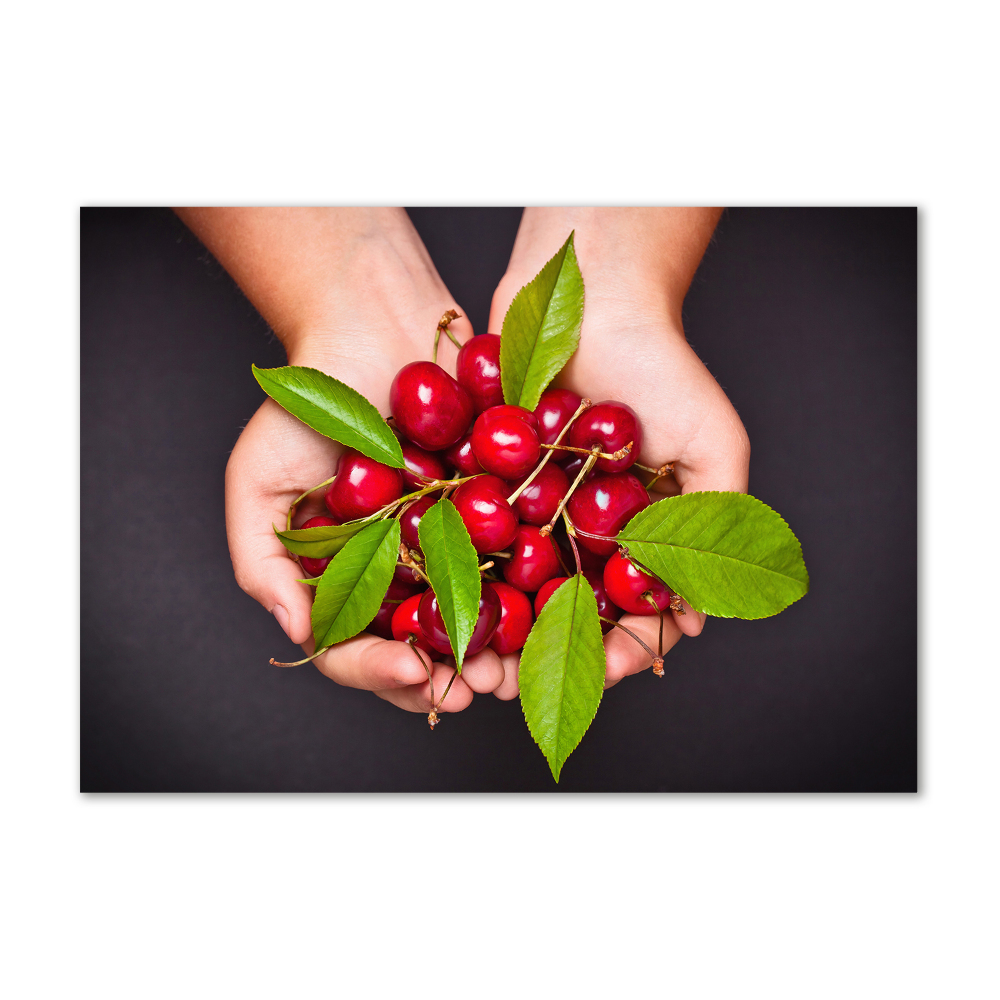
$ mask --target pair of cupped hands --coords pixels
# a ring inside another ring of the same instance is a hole
[[[585,287],[585,307],[579,349],[554,382],[596,402],[611,398],[629,404],[641,418],[645,440],[640,460],[651,468],[672,461],[675,473],[657,485],[666,494],[702,490],[748,490],[749,441],[735,409],[685,339],[681,322],[682,301],[720,214],[716,209],[530,209],[525,210],[507,271],[493,295],[488,332],[499,333],[512,298],[562,245],[571,230]],[[410,220],[402,209],[177,209],[179,215],[226,267],[284,344],[289,364],[319,368],[358,390],[384,414],[389,413],[389,389],[396,372],[410,361],[430,359],[436,327],[446,309],[460,313],[450,329],[463,344],[474,332],[462,308],[445,287]],[[290,504],[300,493],[333,475],[343,447],[316,433],[268,398],[255,413],[237,441],[226,470],[226,521],[231,556],[238,585],[271,612],[290,638],[312,654],[311,587],[298,581],[304,574],[273,533],[272,524],[283,525]],[[370,691],[405,710],[427,713],[431,689],[425,668],[408,646],[363,633],[336,646],[313,661],[321,672],[339,684]],[[518,696],[518,654],[500,656],[489,648],[467,659],[440,712],[462,711],[478,693],[509,700]],[[648,654],[621,629],[606,634],[606,688],[652,665]],[[698,636],[705,616],[686,608],[665,618],[664,654],[684,635]],[[621,622],[656,648],[659,618],[624,615]],[[454,668],[421,655],[433,673],[435,692],[444,691]],[[321,490],[300,505],[293,526],[324,510]],[[442,337],[437,362],[454,377],[457,348]]]

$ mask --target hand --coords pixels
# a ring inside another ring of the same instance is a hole
[[[436,272],[415,230],[402,210],[328,209],[202,209],[177,211],[238,282],[286,346],[289,364],[319,368],[355,388],[387,415],[390,383],[398,369],[413,360],[430,359],[436,326],[446,309],[459,309]],[[342,447],[313,431],[268,398],[251,418],[236,444],[226,469],[226,516],[228,540],[237,583],[276,617],[286,633],[310,655],[314,649],[310,621],[311,587],[298,581],[305,574],[274,535],[271,524],[282,526],[293,499],[334,474]],[[430,707],[430,687],[424,665],[430,657],[403,644],[362,633],[314,659],[317,669],[341,685],[369,690],[405,710],[427,713]],[[498,656],[488,649],[466,660],[461,677],[456,679],[440,711],[462,711],[474,695],[494,690],[504,677]],[[320,490],[300,505],[292,525],[325,511]],[[435,696],[442,696],[454,669],[438,662],[433,668]],[[457,349],[443,336],[437,360],[453,374]],[[467,319],[454,320],[451,328],[461,342],[473,334]]]
[[[728,398],[685,340],[681,320],[683,298],[721,212],[711,209],[526,209],[508,269],[493,298],[489,331],[500,334],[504,315],[518,289],[531,280],[575,229],[574,243],[587,290],[580,348],[554,382],[596,402],[610,398],[629,404],[640,417],[645,435],[639,461],[652,468],[673,461],[675,472],[655,487],[668,494],[702,490],[747,491],[750,444],[742,424]],[[605,638],[607,657],[606,688],[652,665],[648,654],[623,631],[613,628]],[[664,653],[684,635],[697,636],[706,618],[685,605],[685,613],[665,616]],[[620,621],[656,649],[660,619],[625,614]],[[506,677],[495,693],[503,700],[517,696],[517,655],[502,657]]]

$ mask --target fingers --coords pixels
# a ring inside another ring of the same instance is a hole
[[[504,677],[502,682],[493,692],[497,698],[503,701],[509,701],[519,696],[519,685],[518,681],[520,653],[513,653],[499,657],[504,671]]]
[[[249,421],[232,452],[226,471],[226,528],[234,571],[239,586],[271,612],[290,638],[301,645],[310,638],[311,591],[307,585],[296,582],[305,575],[300,565],[290,557],[271,527],[284,528],[289,505],[299,494],[334,474],[340,447],[314,432],[268,399]]]
[[[505,673],[499,655],[491,649],[487,648],[475,655],[465,659],[461,676],[470,689],[477,694],[484,694],[492,692],[499,687],[504,680]]]
[[[604,639],[607,663],[605,682],[605,689],[612,687],[625,677],[648,669],[652,664],[652,658],[633,638],[619,628],[612,628]],[[660,616],[638,616],[625,614],[620,622],[639,636],[653,650],[657,650]],[[664,655],[676,644],[682,634],[673,615],[664,615],[663,648]]]
[[[472,702],[473,692],[464,680],[464,667],[462,676],[455,677],[454,668],[445,664],[435,663],[432,672],[435,703],[441,700],[447,689],[444,700],[437,709],[439,713],[463,711]],[[431,683],[425,679],[423,683],[400,689],[375,690],[374,694],[406,711],[428,714],[431,709]],[[447,685],[454,679],[449,690]]]
[[[682,599],[681,603],[684,610],[683,614],[675,611],[671,613],[677,626],[683,634],[692,637],[700,636],[708,616],[704,613],[696,612]]]
[[[367,633],[362,633],[336,645],[313,661],[319,671],[340,685],[359,689],[376,691],[406,688],[426,682],[430,656],[407,643],[385,640]],[[308,652],[313,645],[311,639],[304,645]]]

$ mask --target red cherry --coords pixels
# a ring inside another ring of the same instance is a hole
[[[570,483],[564,472],[550,461],[544,466],[536,477],[529,485],[514,501],[513,508],[521,521],[538,526],[545,525],[550,521],[563,497],[568,490]],[[510,493],[518,488],[528,477],[524,477],[510,484]]]
[[[523,647],[534,621],[530,602],[523,592],[505,583],[484,583],[484,587],[491,587],[496,593],[501,605],[501,619],[489,646],[500,655],[515,652]]]
[[[479,463],[472,450],[472,434],[470,432],[445,451],[445,457],[458,473],[460,478],[479,474],[485,471]]]
[[[484,649],[493,637],[501,618],[501,606],[499,597],[491,587],[484,585],[481,590],[481,596],[479,604],[479,613],[465,656],[472,656]],[[434,592],[428,589],[422,596],[418,609],[418,621],[426,641],[439,653],[452,654],[452,648]]]
[[[365,517],[402,496],[404,492],[404,481],[401,471],[382,464],[352,449],[348,449],[342,454],[336,479],[326,492],[325,503],[332,516],[343,522]]]
[[[599,459],[595,467],[609,473],[621,472],[630,467],[638,457],[642,443],[642,431],[638,417],[634,410],[624,403],[608,400],[596,404],[584,412],[574,423],[569,433],[571,446],[589,449],[597,444],[603,452],[613,453],[633,442],[631,450],[627,456],[619,460]]]
[[[381,606],[372,621],[367,627],[365,631],[385,639],[392,639],[391,623],[393,615],[399,606],[398,602],[411,596],[421,589],[418,585],[401,583],[393,580],[389,585]]]
[[[587,456],[577,453],[569,453],[571,457],[561,461],[558,464],[564,471],[571,484],[576,478],[587,459]],[[590,470],[583,479],[583,482],[588,482],[596,475],[600,474],[595,466],[592,466]]]
[[[315,558],[300,556],[299,561],[307,577],[313,578],[320,577],[333,557]],[[316,516],[309,519],[299,527],[303,529],[324,526],[334,526],[341,523],[333,518],[322,516]]]
[[[553,444],[561,431],[579,407],[581,396],[567,389],[549,389],[543,392],[534,413],[538,421],[538,434],[540,442],[544,444]],[[554,458],[567,454],[560,450]]]
[[[536,592],[546,581],[563,572],[557,556],[555,544],[550,536],[540,537],[540,528],[530,525],[519,525],[512,547],[512,558],[504,561],[503,569],[505,578],[508,584],[525,592]]]
[[[525,475],[538,464],[540,450],[537,432],[537,419],[532,412],[518,406],[497,405],[481,413],[474,424],[472,435],[472,446],[474,454],[485,471],[506,479],[516,479]]]
[[[444,462],[439,454],[430,452],[407,440],[400,441],[406,468],[402,473],[405,483],[414,489],[420,489],[429,485],[428,480],[440,480],[445,478],[447,472]]]
[[[618,548],[612,537],[636,514],[651,502],[641,482],[629,473],[599,474],[578,488],[568,502],[567,510],[573,523],[584,531],[609,537],[609,541],[599,541],[577,534],[576,541],[578,545],[600,555],[608,556]]]
[[[605,567],[603,579],[608,596],[628,614],[651,616],[657,613],[646,599],[640,596],[644,593],[650,593],[658,609],[662,610],[670,603],[671,592],[661,581],[638,568],[631,560],[624,557],[617,551],[608,561]]]
[[[499,361],[500,353],[500,336],[495,334],[481,334],[473,337],[462,346],[456,359],[457,381],[467,392],[472,400],[476,415],[493,406],[503,404]]]
[[[506,499],[508,491],[506,484],[496,476],[480,476],[459,486],[451,497],[469,533],[473,545],[479,553],[503,551],[514,540],[518,526],[517,518]]]
[[[601,617],[617,620],[623,612],[608,597],[601,572],[585,571],[584,576],[591,585],[596,599],[598,613]],[[558,577],[545,583],[536,595],[534,606],[536,616],[540,614],[542,608],[555,591],[569,577]],[[614,626],[602,621],[602,631],[606,632]]]
[[[421,519],[428,509],[436,503],[438,498],[432,495],[428,495],[415,501],[407,507],[400,518],[401,528],[401,540],[411,549],[419,549],[419,541],[418,528]]]
[[[418,618],[418,608],[423,594],[415,594],[396,606],[391,619],[391,629],[392,637],[397,641],[406,642],[411,632],[416,636],[415,646],[433,655],[435,651],[426,641],[420,628]]]
[[[542,609],[552,595],[562,583],[571,578],[564,576],[559,576],[551,579],[544,583],[535,596],[534,605],[534,611],[537,618],[541,613]]]
[[[455,443],[465,432],[474,415],[472,402],[465,390],[441,367],[431,362],[419,361],[406,365],[396,374],[390,389],[390,406],[396,425],[407,438],[428,451],[438,451]]]

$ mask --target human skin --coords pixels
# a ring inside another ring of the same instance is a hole
[[[430,360],[436,327],[446,309],[463,313],[443,283],[412,224],[403,209],[325,208],[180,208],[175,211],[231,275],[283,343],[290,364],[319,368],[358,390],[384,415],[389,414],[389,389],[396,372],[411,361]],[[333,476],[342,447],[309,428],[268,398],[251,418],[236,443],[226,469],[226,527],[235,575],[240,587],[272,613],[289,637],[311,655],[314,650],[310,621],[311,587],[296,581],[304,575],[272,531],[271,524],[283,524],[291,502],[305,490]],[[424,665],[430,658],[401,644],[363,633],[325,652],[313,661],[323,674],[342,685],[374,691],[378,696],[409,711],[428,713],[430,690]],[[473,694],[494,691],[505,676],[496,652],[488,649],[465,660],[461,677],[456,679],[440,711],[459,712],[470,704]],[[293,525],[324,512],[321,490],[300,505]],[[457,348],[442,336],[437,361],[454,377]],[[453,673],[453,667],[439,662],[433,668],[435,694],[440,697]],[[450,325],[460,343],[473,336],[464,314]]]
[[[750,446],[744,427],[728,398],[686,341],[681,316],[683,300],[721,214],[718,208],[528,208],[524,212],[508,268],[494,295],[488,331],[500,334],[505,313],[517,291],[533,278],[574,230],[574,245],[586,288],[586,302],[579,348],[553,383],[596,401],[612,399],[629,404],[640,417],[645,437],[639,461],[652,468],[673,461],[675,473],[653,488],[671,494],[708,490],[747,492]],[[613,628],[604,639],[607,657],[606,688],[651,666],[650,656],[622,630]],[[697,636],[707,617],[685,605],[685,614],[671,613],[664,622],[664,653],[684,635]],[[656,649],[659,618],[624,615],[620,621]],[[506,677],[495,693],[503,701],[517,696],[518,653],[502,657]]]

